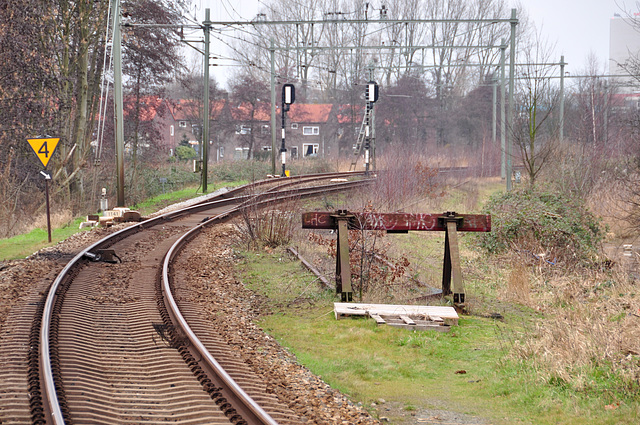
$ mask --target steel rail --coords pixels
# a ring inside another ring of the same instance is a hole
[[[175,327],[181,329],[190,341],[191,345],[200,355],[200,357],[214,373],[243,405],[255,416],[254,421],[257,419],[263,424],[268,425],[277,425],[277,422],[252,399],[235,381],[224,369],[213,356],[195,334],[180,311],[171,290],[170,286],[169,271],[171,263],[181,248],[204,227],[207,222],[200,224],[189,231],[179,238],[169,250],[164,259],[162,273],[163,280],[162,287],[165,301],[168,303],[167,308],[172,319],[178,325]],[[217,221],[230,213],[223,213],[208,221]],[[247,419],[242,410],[241,415],[246,422]],[[236,403],[232,403],[237,410]]]
[[[43,378],[45,396],[42,400],[49,406],[45,410],[55,425],[61,425],[65,423],[56,390],[51,363],[49,334],[54,305],[57,298],[58,289],[69,275],[72,269],[79,265],[88,253],[108,245],[121,237],[125,237],[146,227],[152,226],[160,222],[177,218],[189,211],[200,211],[203,202],[180,210],[166,213],[120,230],[98,241],[81,251],[71,260],[67,264],[57,276],[50,288],[44,306],[40,336],[40,367]],[[231,193],[236,193],[253,186],[262,185],[264,181],[241,186],[205,202],[209,209],[214,204],[233,203],[236,198],[218,200],[217,198],[227,196]]]
[[[80,264],[87,254],[99,248],[104,247],[121,238],[163,221],[181,216],[184,210],[179,210],[158,216],[120,230],[98,241],[81,251],[71,260],[67,264],[57,276],[50,288],[45,303],[42,319],[42,325],[40,333],[40,363],[44,384],[44,391],[47,395],[42,399],[47,401],[48,407],[45,411],[49,413],[55,425],[61,425],[65,423],[58,399],[51,363],[49,335],[50,329],[50,324],[53,314],[53,309],[57,296],[58,289],[68,277],[72,269]],[[232,203],[234,198],[208,202],[208,205],[219,203]],[[186,210],[198,210],[201,204],[186,208]]]
[[[252,197],[248,195],[224,199],[231,193],[237,193],[243,190],[274,182],[271,180],[262,180],[257,182],[241,186],[204,202],[180,210],[169,212],[122,229],[111,234],[82,250],[71,259],[58,275],[50,287],[45,302],[42,315],[42,323],[40,331],[39,365],[44,386],[43,390],[45,393],[42,399],[46,406],[44,410],[55,425],[63,425],[65,421],[57,394],[56,385],[51,364],[50,330],[54,307],[57,297],[57,292],[60,287],[69,276],[71,271],[85,261],[87,254],[100,248],[108,246],[120,239],[166,220],[170,220],[181,217],[182,215],[237,202],[241,199],[246,199]],[[358,175],[362,173],[325,173],[340,176],[348,176]],[[312,175],[285,178],[291,180],[308,178],[312,180]],[[343,185],[342,189],[348,188],[359,182],[349,182],[350,184]],[[323,193],[337,191],[335,187],[331,190],[323,190]],[[303,196],[311,191],[306,190],[298,196]],[[264,201],[265,205],[274,201],[273,200]]]
[[[179,238],[171,247],[164,258],[162,274],[162,286],[164,297],[168,304],[167,308],[175,326],[183,331],[201,359],[206,365],[228,388],[233,394],[253,416],[252,421],[256,420],[265,425],[277,425],[276,421],[255,402],[235,381],[224,369],[211,354],[195,334],[180,311],[171,290],[170,270],[172,262],[186,244],[207,226],[211,225],[238,214],[246,207],[259,207],[281,202],[299,197],[307,197],[316,194],[348,189],[370,183],[371,179],[332,185],[328,188],[324,187],[320,190],[316,188],[307,188],[300,190],[290,190],[285,194],[280,194],[274,199],[259,200],[255,198],[240,204],[231,210],[220,214],[194,227]]]

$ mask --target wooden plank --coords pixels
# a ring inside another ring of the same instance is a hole
[[[415,321],[412,320],[409,316],[405,315],[400,315],[399,317],[405,324],[410,325],[416,325]]]
[[[459,317],[457,313],[453,307],[445,306],[400,305],[378,304],[356,303],[340,303],[336,302],[334,305],[334,311],[337,319],[344,316],[357,315],[364,316],[372,313],[381,316],[395,316],[404,315],[414,317],[440,317],[446,325],[457,326]]]
[[[415,330],[424,331],[429,330],[441,332],[449,332],[451,328],[448,326],[444,326],[423,324],[409,325],[402,323],[388,323],[388,325],[405,329],[410,330]]]
[[[380,316],[376,314],[370,314],[370,317],[374,319],[378,325],[381,325],[386,323],[386,321]]]

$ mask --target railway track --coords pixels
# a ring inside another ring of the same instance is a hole
[[[30,327],[28,354],[28,417],[19,394],[8,397],[9,389],[0,394],[4,400],[0,406],[0,423],[102,423],[107,424],[122,423],[293,424],[302,422],[301,417],[266,389],[265,384],[183,296],[174,296],[175,288],[181,286],[181,267],[174,262],[180,254],[202,231],[230,219],[247,207],[258,208],[288,200],[348,190],[369,183],[366,179],[353,180],[354,173],[349,173],[349,181],[329,182],[345,175],[331,174],[263,181],[231,191],[204,202],[158,216],[115,232],[79,252],[56,277],[49,290],[39,301],[30,303],[29,310],[35,318]],[[0,371],[2,382],[11,382],[21,371]],[[21,322],[15,326],[27,333],[27,322],[23,315],[12,319]],[[108,257],[106,249],[118,254],[111,263],[96,260]],[[16,368],[22,367],[22,362],[15,361]]]

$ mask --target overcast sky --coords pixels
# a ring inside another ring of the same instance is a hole
[[[528,12],[530,17],[549,42],[556,45],[557,61],[562,54],[568,65],[566,69],[575,75],[585,69],[587,57],[592,51],[601,63],[601,67],[608,69],[609,49],[609,25],[614,13],[622,13],[623,9],[631,12],[639,10],[634,0],[509,0],[512,7],[519,2]],[[194,0],[194,4],[199,10],[195,13],[201,22],[204,18],[204,8],[210,8],[212,20],[252,20],[260,8],[261,0]],[[229,73],[229,69],[219,68],[213,71],[219,81],[224,80],[223,74]],[[373,5],[381,0],[372,0]]]
[[[528,12],[537,27],[548,39],[551,43],[555,42],[559,61],[560,55],[564,55],[565,61],[569,63],[567,69],[574,74],[586,68],[586,58],[592,51],[603,65],[608,68],[609,50],[609,27],[611,18],[617,13],[623,14],[622,9],[630,11],[637,8],[634,1],[624,0],[521,0],[520,2]],[[512,0],[511,5],[517,4]]]

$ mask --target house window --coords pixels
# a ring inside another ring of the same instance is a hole
[[[297,159],[298,157],[298,148],[297,146],[294,146],[290,147],[290,157],[293,159]]]
[[[248,155],[249,149],[248,147],[236,147],[235,150],[234,155],[234,159],[239,160],[244,159],[248,159]]]
[[[179,127],[184,128],[188,127],[187,126],[187,122],[185,121],[179,121]]]
[[[317,126],[304,126],[303,129],[303,135],[318,135],[319,133],[319,127]]]
[[[243,135],[247,135],[251,134],[251,127],[252,126],[243,124],[244,125],[236,125],[236,134]]]
[[[319,144],[315,143],[311,144],[312,143],[304,143],[303,146],[303,157],[313,156],[317,156],[319,148]]]
[[[174,125],[171,125],[170,128],[170,136],[174,136]]]
[[[262,125],[261,128],[261,133],[262,135],[266,135],[270,134],[270,126],[268,125]]]
[[[291,129],[295,130],[298,129],[298,123],[291,123]]]

